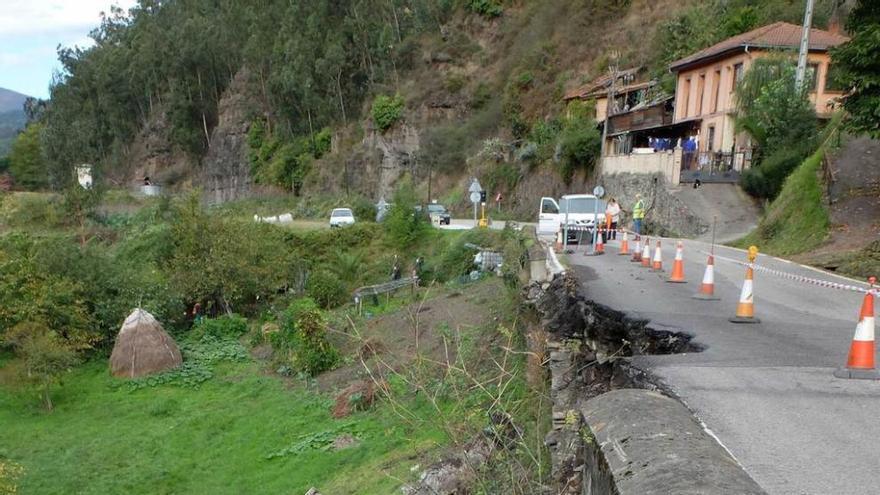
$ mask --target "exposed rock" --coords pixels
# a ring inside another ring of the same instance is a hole
[[[383,133],[379,129],[370,128],[363,142],[364,146],[377,150],[381,153],[381,161],[378,172],[379,179],[378,184],[377,196],[389,198],[393,195],[395,182],[406,172],[414,173],[416,164],[417,155],[420,149],[420,140],[419,131],[413,126],[406,123],[394,126]]]
[[[130,186],[140,186],[144,177],[150,177],[152,183],[162,186],[168,187],[180,184],[189,178],[195,165],[194,161],[184,152],[178,149],[172,144],[171,135],[171,126],[164,108],[157,107],[150,115],[148,120],[138,133],[133,142],[128,157],[128,161],[132,166],[127,176],[115,178]]]
[[[490,443],[486,438],[480,437],[472,442],[459,454],[434,464],[425,470],[417,483],[402,488],[402,492],[407,495],[462,495],[470,493],[469,487],[474,480],[478,470],[489,458],[492,450]]]
[[[255,86],[247,69],[243,68],[236,75],[218,104],[219,123],[212,133],[208,151],[203,160],[202,179],[208,200],[217,203],[233,200],[246,196],[250,191],[253,182],[250,173],[251,167],[247,157],[247,132],[260,106]]]
[[[637,193],[641,194],[647,208],[645,223],[648,232],[666,236],[674,236],[695,237],[708,231],[709,227],[682,201],[668,192],[665,178],[661,175],[621,173],[601,176],[599,182],[606,188],[606,198],[615,197],[624,209],[630,211],[635,203]]]

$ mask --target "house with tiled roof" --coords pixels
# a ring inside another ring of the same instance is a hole
[[[783,22],[776,22],[727,39],[674,62],[668,67],[676,76],[676,97],[674,123],[692,123],[698,135],[699,150],[710,152],[734,152],[747,150],[750,146],[747,136],[736,134],[734,127],[734,113],[735,109],[734,92],[736,85],[755,60],[774,52],[785,51],[796,52],[799,48],[802,32],[801,26]],[[831,48],[847,42],[848,38],[840,33],[818,29],[811,29],[809,39],[808,66],[806,82],[810,100],[814,105],[818,116],[829,117],[842,92],[834,83],[834,77],[828,77],[833,70],[829,52]]]

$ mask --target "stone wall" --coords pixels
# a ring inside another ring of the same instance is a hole
[[[606,189],[606,198],[614,197],[628,213],[636,202],[636,194],[641,194],[647,209],[644,232],[671,237],[695,237],[708,231],[709,226],[689,209],[687,204],[668,192],[667,188],[670,185],[662,174],[615,173],[602,175],[599,181]],[[632,228],[631,217],[625,212],[622,216],[623,227]]]
[[[673,151],[642,154],[613,155],[603,157],[601,163],[601,173],[607,175],[622,174],[641,174],[662,175],[669,185],[679,185],[680,179],[682,156],[682,150],[679,148]]]

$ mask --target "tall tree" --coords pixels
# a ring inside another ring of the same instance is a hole
[[[852,37],[850,41],[832,50],[832,76],[836,85],[849,91],[844,100],[844,107],[849,114],[848,125],[854,131],[867,134],[875,138],[880,138],[880,2],[873,0],[861,0],[848,17],[847,28]]]

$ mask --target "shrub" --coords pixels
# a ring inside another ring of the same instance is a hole
[[[320,270],[310,274],[306,287],[307,294],[323,308],[328,309],[342,305],[347,300],[347,292],[345,287],[333,273],[324,270]]]
[[[808,155],[808,151],[799,146],[788,146],[777,149],[761,161],[759,165],[745,171],[741,178],[741,184],[744,190],[751,195],[759,198],[774,199],[779,193],[788,175],[800,165]]]
[[[326,338],[326,332],[327,324],[323,314],[313,299],[305,298],[296,301],[286,309],[282,316],[281,330],[272,337],[272,345],[277,350],[288,351],[291,367],[310,376],[314,376],[335,366],[339,360],[339,353]]]
[[[413,188],[408,184],[404,184],[395,193],[393,203],[383,223],[389,238],[396,248],[402,248],[410,246],[426,234],[431,227],[425,220],[425,216],[416,214],[415,207],[417,202]]]
[[[359,196],[350,201],[350,206],[357,222],[371,222],[375,221],[376,215],[376,206],[370,201],[364,197]]]
[[[582,169],[588,173],[592,171],[599,158],[601,147],[601,136],[595,126],[587,120],[577,119],[568,124],[562,133],[560,144],[562,163],[561,174],[566,183],[570,182],[576,169]]]
[[[383,132],[387,130],[397,122],[402,116],[405,103],[403,97],[398,94],[393,96],[380,95],[376,97],[372,105],[371,114],[373,120],[377,127]]]
[[[486,17],[497,17],[503,14],[503,8],[497,0],[470,0],[467,7],[473,12]]]
[[[202,319],[194,330],[194,335],[200,335],[214,337],[222,339],[237,339],[246,333],[248,328],[247,319],[241,316],[232,314],[234,315],[226,315],[211,319]]]

